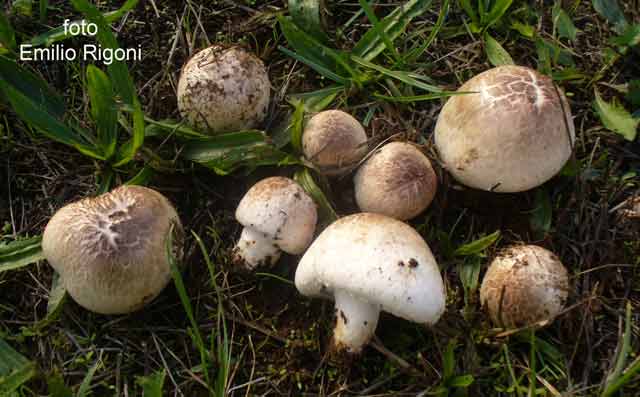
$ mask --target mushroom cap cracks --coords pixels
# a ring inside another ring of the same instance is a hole
[[[92,311],[105,314],[117,314],[130,312],[140,308],[157,296],[171,279],[170,267],[166,255],[166,242],[173,224],[175,230],[174,253],[179,259],[182,254],[182,227],[175,209],[163,195],[153,190],[138,186],[122,186],[108,193],[69,204],[57,211],[45,228],[42,244],[44,254],[50,264],[61,276],[64,286],[77,303]]]
[[[183,67],[177,87],[178,107],[181,114],[190,125],[205,132],[229,132],[256,127],[265,118],[270,98],[270,81],[264,64],[258,57],[239,47],[228,47],[214,45],[195,54]]]
[[[483,280],[480,291],[480,299],[481,305],[486,307],[493,322],[498,326],[515,327],[530,325],[543,320],[552,319],[561,312],[565,304],[569,291],[567,271],[555,254],[541,247],[532,245],[510,247],[502,251],[492,262]]]
[[[427,244],[415,230],[405,223],[379,214],[367,213],[358,213],[340,219],[327,227],[313,243],[299,262],[295,277],[296,287],[303,295],[313,297],[333,298],[334,291],[342,290],[363,301],[379,305],[380,309],[400,317],[417,323],[432,324],[436,322],[445,309],[445,294],[443,281],[437,264]]]
[[[317,212],[315,203],[308,195],[301,186],[291,179],[283,177],[271,177],[264,179],[252,186],[239,203],[235,214],[237,221],[245,227],[250,227],[271,238],[280,249],[290,254],[301,254],[309,245],[313,237],[317,220]]]
[[[327,110],[314,115],[308,122],[303,132],[302,143],[304,155],[310,161],[323,173],[330,175],[339,175],[347,171],[361,160],[367,152],[367,137],[364,128],[354,117],[345,112],[338,110]]]
[[[453,96],[449,98],[439,115],[435,129],[435,143],[440,156],[449,172],[460,182],[470,187],[501,192],[517,192],[531,189],[547,181],[559,171],[571,156],[575,133],[569,105],[563,93],[555,87],[551,79],[529,68],[509,65],[493,68],[474,77],[461,86],[459,90],[472,93]]]
[[[402,220],[411,219],[423,211],[433,201],[437,188],[437,177],[428,158],[418,149],[410,144],[402,142],[392,142],[377,150],[359,169],[354,177],[355,193],[356,201],[361,211],[378,213]]]

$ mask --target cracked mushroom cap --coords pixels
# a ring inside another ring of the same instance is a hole
[[[361,211],[378,213],[402,220],[412,219],[427,208],[434,198],[437,188],[437,177],[428,158],[421,151],[411,144],[402,142],[393,142],[384,146],[367,159],[357,172],[354,179],[356,201]]]
[[[293,255],[301,254],[310,244],[314,234],[317,218],[317,212],[315,203],[304,190],[301,186],[291,179],[283,177],[271,177],[264,179],[252,186],[239,203],[235,214],[237,221],[245,227],[253,229],[271,240],[281,250]]]
[[[559,172],[571,155],[575,136],[574,126],[569,105],[563,93],[555,88],[551,79],[529,68],[510,65],[493,68],[474,77],[461,86],[459,90],[472,93],[452,96],[448,100],[439,115],[435,129],[435,143],[440,156],[447,169],[459,182],[477,189],[500,192],[518,192],[531,189],[542,184]]]
[[[482,306],[486,308],[493,322],[498,326],[511,328],[526,326],[545,320],[552,320],[561,312],[567,299],[569,288],[567,271],[556,255],[541,247],[534,245],[511,246],[500,253],[492,262],[483,280],[480,291],[480,301]]]
[[[308,122],[305,127],[302,138],[303,151],[305,158],[311,162],[324,174],[334,176],[343,174],[358,163],[367,153],[367,138],[364,128],[356,119],[347,113],[339,110],[327,110],[314,115]]]
[[[445,294],[443,282],[437,263],[424,239],[410,226],[400,221],[383,215],[371,213],[358,213],[341,218],[326,228],[311,245],[300,261],[295,276],[295,286],[305,296],[332,299],[336,293],[341,292],[407,320],[423,324],[433,324],[439,319],[445,308]]]
[[[174,250],[178,258],[182,253],[182,227],[175,209],[163,195],[151,189],[138,186],[121,186],[108,193],[92,198],[88,198],[66,205],[55,213],[45,228],[42,243],[43,252],[48,262],[60,275],[65,288],[77,303],[89,310],[104,314],[120,314],[135,311],[154,299],[169,282],[171,275],[165,246],[173,224],[176,234]]]
[[[204,132],[220,133],[254,128],[265,119],[270,98],[270,83],[266,68],[259,58],[239,47],[228,47],[214,45],[195,54],[183,67],[177,87],[178,107],[182,116],[192,126]]]

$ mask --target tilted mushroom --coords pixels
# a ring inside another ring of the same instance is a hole
[[[375,331],[380,311],[385,311],[407,320],[424,324],[433,324],[438,320],[445,308],[445,294],[443,282],[438,266],[427,244],[415,230],[405,223],[383,215],[370,213],[358,213],[340,219],[327,227],[311,245],[299,263],[295,276],[295,286],[304,296],[334,299],[337,322],[334,330],[333,347],[337,352],[359,353],[364,345],[368,343]]]
[[[265,118],[270,98],[270,81],[264,64],[258,57],[239,47],[227,47],[220,45],[214,45],[195,54],[183,67],[177,87],[178,107],[181,114],[190,125],[204,132],[216,133],[242,130],[256,127]]]
[[[302,138],[303,151],[306,158],[322,173],[331,176],[337,176],[346,173],[364,157],[367,151],[367,137],[364,128],[354,117],[340,110],[327,110],[314,115],[305,126]]]
[[[182,227],[175,209],[163,195],[151,189],[138,186],[121,186],[108,193],[92,198],[88,198],[66,205],[55,213],[45,228],[42,243],[43,252],[50,265],[60,274],[63,285],[76,302],[87,309],[101,314],[120,314],[135,311],[154,299],[171,280],[171,273],[165,247],[172,227],[175,232],[174,253],[179,260],[182,252]]]
[[[235,215],[238,222],[244,226],[239,240],[234,248],[233,261],[245,270],[252,270],[259,266],[275,264],[283,251],[293,255],[301,254],[307,248],[313,238],[317,220],[317,210],[313,199],[293,180],[283,177],[270,177],[260,181],[250,188],[238,205]]]
[[[440,113],[435,129],[435,145],[447,169],[459,182],[474,188],[499,192],[517,192],[531,189],[542,184],[559,172],[571,155],[575,138],[574,126],[569,105],[563,93],[555,87],[551,79],[529,68],[510,65],[496,67],[474,77],[461,86],[459,91],[467,93],[450,97]]]
[[[555,318],[562,310],[567,299],[569,288],[567,271],[556,255],[541,247],[534,245],[520,245],[510,247],[502,251],[492,262],[483,280],[480,291],[480,302],[487,310],[492,320],[497,326],[510,328],[528,326]]]
[[[393,142],[384,146],[373,154],[359,169],[354,177],[355,193],[355,199],[361,211],[378,213],[402,220],[411,219],[426,209],[434,198],[437,188],[437,178],[429,160],[419,149],[409,143]]]

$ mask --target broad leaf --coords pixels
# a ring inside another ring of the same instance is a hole
[[[500,232],[499,230],[489,235],[485,236],[466,244],[459,247],[454,251],[454,256],[466,256],[475,255],[481,253],[496,242],[500,236]]]
[[[289,12],[295,24],[317,39],[324,42],[328,40],[324,30],[325,23],[323,19],[324,8],[325,6],[324,1],[320,0],[288,0],[288,6]]]
[[[4,12],[0,12],[0,48],[4,47],[6,49],[11,50],[15,50],[16,44],[15,33],[9,21]]]
[[[594,109],[598,115],[604,126],[606,128],[623,136],[626,140],[631,141],[635,140],[640,119],[633,118],[631,114],[621,105],[615,101],[611,103],[608,103],[602,99],[597,89],[594,91],[595,99],[593,105]]]
[[[513,60],[509,54],[502,46],[502,45],[487,33],[485,33],[485,50],[490,63],[494,66],[507,65],[514,64]]]
[[[7,244],[0,244],[0,273],[5,271],[14,270],[26,266],[44,259],[44,255],[41,246],[41,236],[38,236],[22,240],[18,240]]]
[[[0,339],[0,396],[11,396],[14,391],[33,377],[36,373],[36,369],[35,364],[9,346],[4,340]]]
[[[627,29],[628,23],[625,17],[623,12],[620,7],[617,0],[592,0],[593,7],[599,14],[605,18],[612,24],[613,24],[613,28],[616,33],[621,34]]]
[[[153,373],[153,374],[146,376],[142,376],[136,377],[136,383],[142,387],[143,391],[143,397],[163,397],[163,388],[166,376],[165,370],[164,369]]]
[[[558,33],[558,37],[562,38],[566,38],[572,41],[575,41],[578,30],[569,16],[561,7],[561,3],[559,2],[555,4],[552,10],[552,16],[553,20],[554,28]]]

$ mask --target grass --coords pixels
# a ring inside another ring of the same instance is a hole
[[[31,13],[6,5],[0,21],[0,65],[4,100],[0,101],[0,351],[11,356],[12,369],[0,361],[0,390],[10,396],[160,396],[346,395],[443,396],[634,396],[640,393],[639,329],[640,281],[640,236],[637,221],[624,215],[628,198],[640,194],[640,147],[636,136],[640,106],[640,55],[636,30],[640,20],[638,0],[604,0],[540,3],[520,1],[330,1],[323,26],[317,1],[290,1],[291,14],[283,1],[127,1],[120,8],[100,2],[99,13],[85,1],[31,1]],[[410,223],[426,238],[439,262],[448,290],[447,312],[430,330],[383,314],[374,341],[351,366],[332,362],[326,355],[333,319],[332,303],[302,298],[292,284],[297,258],[284,256],[277,265],[252,277],[233,273],[228,255],[241,229],[232,216],[242,194],[257,180],[273,174],[295,176],[320,205],[322,222],[356,211],[349,177],[330,184],[299,160],[300,136],[305,116],[324,108],[338,107],[353,114],[366,126],[372,148],[390,139],[416,141],[438,163],[431,136],[435,120],[446,97],[470,77],[494,65],[512,62],[530,66],[552,76],[569,97],[577,134],[574,157],[557,178],[532,191],[518,194],[490,194],[461,187],[437,166],[441,186],[432,207]],[[37,240],[52,213],[66,203],[125,183],[147,184],[167,194],[178,209],[187,233],[182,270],[173,272],[175,282],[144,310],[125,316],[101,316],[84,311],[62,292],[50,267],[42,259]],[[181,65],[192,53],[212,42],[241,43],[265,60],[274,89],[269,115],[260,129],[207,138],[180,122],[174,94]],[[493,328],[479,307],[477,287],[488,262],[503,246],[524,241],[543,245],[558,254],[570,271],[572,288],[565,312],[544,329],[505,330]],[[58,28],[66,17],[75,21],[84,17],[112,24],[112,37],[99,37],[107,46],[144,47],[143,60],[108,68],[79,61],[20,63],[25,74],[10,74],[11,51],[21,42],[57,42],[74,47],[94,39],[62,37]],[[16,104],[49,109],[34,121],[31,110],[16,111]],[[41,79],[58,94],[42,95]],[[49,129],[53,123],[68,135],[52,135]]]

